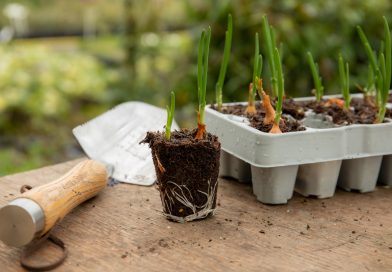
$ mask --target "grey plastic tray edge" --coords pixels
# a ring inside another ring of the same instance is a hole
[[[392,144],[388,144],[390,141],[389,135],[392,135],[392,122],[379,124],[363,125],[353,125],[334,128],[317,129],[309,128],[305,131],[286,133],[277,135],[261,132],[245,123],[234,121],[224,114],[218,112],[208,107],[206,110],[206,123],[208,131],[218,136],[221,142],[223,150],[232,155],[256,167],[273,167],[323,162],[337,160],[359,158],[392,154]]]

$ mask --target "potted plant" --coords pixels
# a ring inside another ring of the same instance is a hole
[[[211,28],[202,32],[198,50],[198,98],[199,106],[197,115],[198,119],[197,129],[188,130],[184,129],[177,131],[171,132],[171,126],[174,115],[175,103],[174,93],[171,94],[171,106],[167,108],[167,117],[166,132],[148,132],[142,143],[148,143],[151,149],[154,164],[157,178],[157,187],[159,191],[163,207],[163,212],[168,219],[178,222],[185,222],[205,218],[214,213],[216,207],[216,203],[220,154],[220,143],[216,136],[207,132],[204,120],[206,101],[205,103],[207,80],[209,47],[211,34]]]

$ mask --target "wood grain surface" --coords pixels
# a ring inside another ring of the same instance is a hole
[[[105,166],[100,162],[92,160],[85,160],[80,162],[73,168],[62,176],[55,180],[42,186],[33,188],[33,189],[21,195],[21,197],[28,198],[36,202],[44,210],[45,218],[45,224],[41,234],[45,234],[53,227],[55,223],[61,221],[70,211],[81,203],[96,195],[106,187],[108,177]]]
[[[304,198],[296,194],[288,205],[270,206],[257,202],[250,186],[227,180],[220,180],[218,192],[218,209],[215,216],[206,220],[184,224],[173,223],[166,220],[161,214],[161,204],[158,191],[153,187],[144,187],[124,184],[108,187],[96,197],[82,204],[71,212],[54,230],[54,234],[62,238],[71,253],[65,263],[57,271],[319,271],[392,271],[392,189],[378,187],[376,192],[364,194],[350,193],[339,190],[333,198],[323,200]],[[33,171],[0,178],[0,205],[4,205],[17,194],[20,186],[26,183],[35,186],[46,183],[62,175],[79,161],[74,161]],[[19,265],[20,249],[7,247],[0,242],[0,271],[22,271]],[[49,246],[38,253],[37,257],[41,262],[56,257],[56,250]]]

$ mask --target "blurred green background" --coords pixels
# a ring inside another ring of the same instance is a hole
[[[261,16],[267,14],[272,25],[276,28],[278,42],[282,45],[286,92],[290,97],[310,95],[312,83],[305,56],[307,50],[311,51],[319,63],[327,93],[338,93],[339,89],[336,59],[339,52],[350,62],[352,92],[357,91],[357,85],[365,85],[367,76],[367,60],[355,29],[355,25],[362,25],[373,46],[378,46],[377,40],[382,36],[382,14],[389,19],[392,13],[392,2],[387,0],[327,0],[323,1],[277,0],[254,1],[250,0],[224,1],[192,0],[185,1],[167,0],[138,1],[134,0],[23,0],[14,1],[2,0],[0,4],[0,176],[78,157],[83,154],[70,132],[73,127],[86,121],[119,103],[129,100],[141,100],[160,106],[165,106],[171,90],[175,91],[177,100],[176,119],[183,126],[191,127],[195,125],[196,97],[196,54],[198,41],[201,30],[211,24],[212,30],[207,103],[214,102],[214,89],[218,74],[223,50],[227,14],[232,13],[234,21],[233,46],[224,89],[224,102],[246,100],[247,86],[251,78],[254,35],[256,31],[261,33]]]

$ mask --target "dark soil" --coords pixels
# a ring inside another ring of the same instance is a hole
[[[392,109],[387,109],[389,108],[386,109],[385,118],[387,118],[392,119]]]
[[[301,123],[296,120],[292,119],[289,120],[287,117],[283,116],[282,117],[280,121],[279,126],[283,134],[284,133],[300,131],[304,131],[305,127],[301,125]],[[269,125],[264,125],[263,122],[264,118],[264,114],[262,115],[256,115],[252,117],[249,118],[252,127],[253,127],[263,132],[264,132],[268,133],[271,129],[273,124]]]
[[[323,100],[319,103],[315,101],[298,101],[288,100],[284,101],[284,113],[289,114],[293,117],[298,120],[302,119],[306,110],[311,109],[317,113],[323,113],[328,115],[332,117],[334,123],[338,125],[359,124],[373,124],[376,120],[378,111],[376,107],[366,102],[361,98],[353,98],[350,104],[352,108],[350,110],[346,110],[341,108],[336,105],[332,105],[326,106],[323,104],[328,100]],[[391,110],[387,110],[387,117],[391,115]]]
[[[292,99],[287,99],[283,101],[282,108],[282,113],[284,114],[288,114],[295,118],[295,119],[300,120],[304,118],[305,114],[304,108],[303,105],[296,102]],[[236,104],[228,107],[224,107],[222,110],[222,113],[227,114],[229,114],[241,116],[246,116],[245,112],[247,105]],[[265,112],[259,101],[255,103],[257,114],[264,114]],[[272,101],[272,104],[275,109],[275,103],[276,102]],[[216,109],[213,104],[212,106],[211,104],[211,108]]]
[[[354,119],[355,117],[353,112],[352,111],[343,109],[338,106],[333,104],[329,106],[325,106],[321,103],[318,103],[313,109],[315,113],[321,113],[326,114],[332,117],[333,123],[339,125],[345,125],[352,124],[354,123]]]
[[[315,113],[320,114],[325,114],[331,116],[334,124],[340,125],[344,125],[353,124],[355,118],[354,114],[355,113],[350,110],[346,110],[341,108],[335,104],[330,105],[326,106],[325,104],[328,100],[322,100],[321,102],[313,101],[306,101],[296,102],[301,104],[306,110],[310,109],[314,111]]]
[[[376,107],[366,102],[361,98],[353,98],[350,104],[351,108],[350,110],[343,109],[338,106],[334,104],[327,106],[326,107],[324,103],[328,100],[322,100],[319,104],[315,101],[307,102],[303,102],[306,109],[311,109],[317,113],[323,113],[328,115],[332,117],[334,123],[338,125],[363,124],[371,124],[375,123],[377,116],[378,111]]]
[[[392,103],[392,93],[388,95],[390,96],[389,97],[388,102],[391,103]]]
[[[148,132],[142,143],[148,143],[151,149],[157,177],[157,187],[160,192],[164,214],[182,218],[194,215],[196,219],[210,215],[216,206],[217,182],[219,170],[220,150],[221,145],[216,136],[209,133],[207,133],[204,140],[194,140],[197,130],[184,130],[172,132],[170,141],[167,141],[163,132]],[[186,200],[195,208],[193,209],[181,202],[181,198]],[[207,202],[207,195],[209,195],[210,202],[207,208],[205,206]],[[168,216],[169,220],[174,218]]]
[[[353,98],[351,102],[351,106],[354,107],[354,113],[356,117],[355,123],[358,124],[371,124],[375,123],[378,114],[378,110],[375,106],[364,101],[364,99],[360,98]]]
[[[304,118],[305,116],[305,109],[301,104],[297,102],[292,99],[285,99],[282,104],[282,111],[284,114],[288,114],[295,118],[295,119],[300,120]]]
[[[230,114],[239,116],[243,116],[248,118],[251,126],[263,132],[268,132],[272,129],[272,125],[264,125],[263,121],[265,114],[265,112],[259,101],[255,105],[257,111],[256,115],[251,115],[245,114],[246,105],[236,104],[222,109],[222,113],[226,114]],[[297,120],[289,119],[283,116],[282,117],[279,126],[283,133],[299,131],[306,130]],[[290,112],[296,115],[300,119],[304,118],[304,113],[303,108],[298,105],[293,104],[284,102],[283,105],[287,108],[283,108],[283,113],[288,114]],[[212,105],[211,107],[216,110]],[[291,101],[290,99],[286,101]]]
[[[375,106],[366,102],[361,98],[353,98],[350,105],[352,109],[348,110],[343,109],[338,106],[333,104],[325,107],[326,98],[320,102],[312,101],[295,101],[292,99],[287,99],[283,101],[283,114],[291,115],[294,119],[299,120],[303,119],[307,110],[311,109],[316,113],[320,113],[328,115],[332,117],[334,124],[339,125],[364,124],[374,124],[377,118],[378,111]],[[237,104],[223,108],[222,113],[226,114],[230,114],[248,117],[251,123],[251,125],[261,131],[266,132],[272,126],[264,126],[261,121],[265,113],[263,108],[260,103],[260,102],[256,103],[257,115],[253,117],[245,114],[246,105]],[[291,132],[305,130],[300,124],[301,123],[284,118],[284,124],[280,123],[281,132]],[[392,118],[392,109],[387,109],[385,117],[388,118]],[[389,100],[392,104],[392,93],[389,96]],[[272,102],[273,106],[275,107],[274,102]]]
[[[240,116],[247,116],[247,114],[245,113],[247,106],[247,105],[238,104],[234,104],[234,105],[223,107],[221,112],[225,114],[228,114]],[[257,112],[257,114],[264,114],[265,112],[260,103],[261,102],[256,102],[255,105]],[[217,110],[214,106],[215,105],[211,105],[211,108]]]

